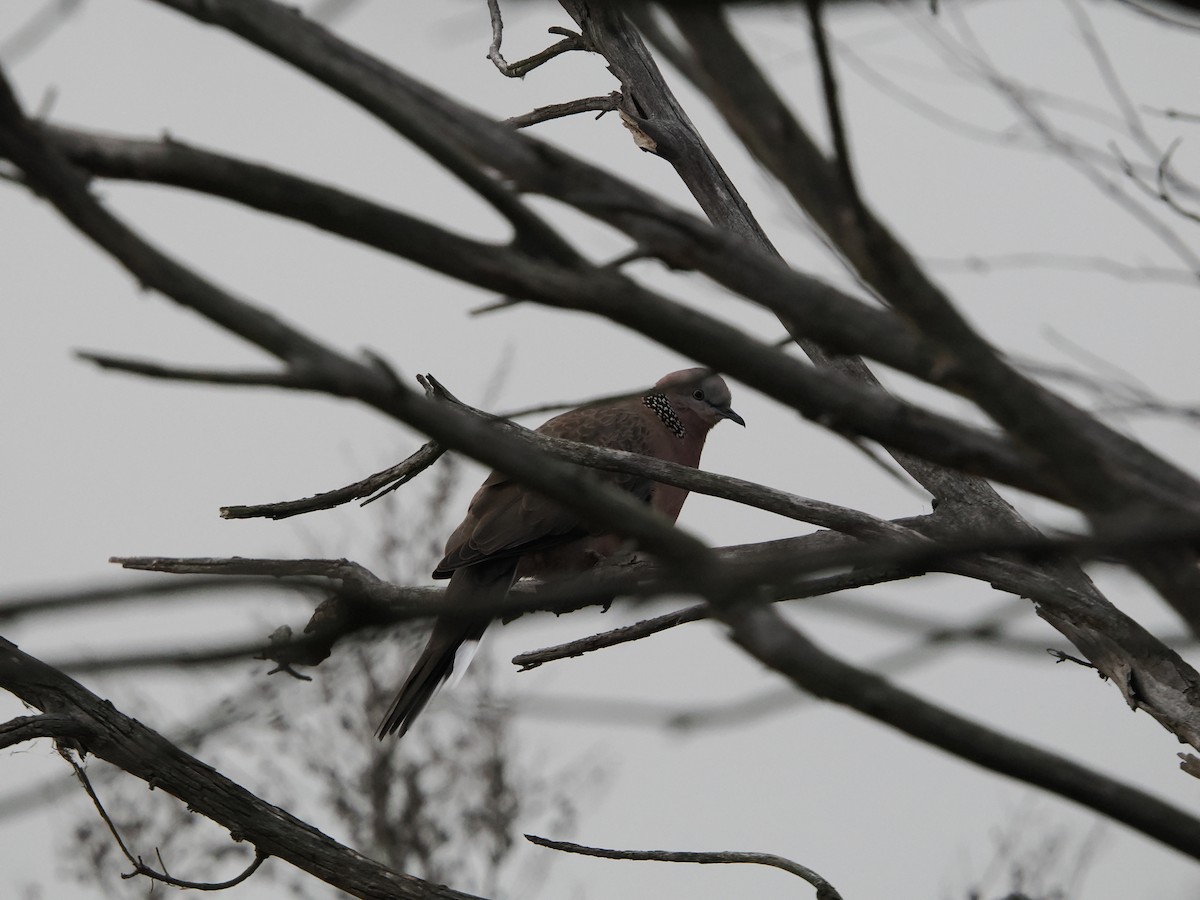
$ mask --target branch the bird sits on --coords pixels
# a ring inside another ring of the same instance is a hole
[[[626,541],[620,534],[592,532],[575,513],[494,470],[475,493],[466,516],[447,541],[444,557],[432,577],[451,579],[445,595],[446,612],[436,618],[432,636],[377,731],[379,739],[397,731],[402,737],[439,687],[453,673],[460,648],[478,642],[490,621],[488,616],[454,613],[456,607],[485,608],[490,602],[502,599],[514,581],[527,576],[543,577],[579,573],[618,552]],[[554,417],[536,430],[542,434],[697,467],[708,432],[724,418],[745,426],[744,420],[730,407],[730,390],[722,378],[703,367],[669,373],[644,395],[581,407]],[[689,491],[630,474],[596,473],[600,479],[644,501],[674,523]]]

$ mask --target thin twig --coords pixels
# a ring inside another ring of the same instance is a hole
[[[839,99],[839,90],[822,15],[822,0],[808,0],[807,7],[812,38],[819,66],[826,113],[835,155],[834,160],[841,178],[846,197],[860,226],[864,222],[865,211],[853,169],[848,136]]]
[[[20,617],[72,610],[98,605],[121,603],[137,603],[152,598],[157,602],[192,593],[219,589],[223,591],[245,587],[261,590],[265,587],[298,594],[322,586],[317,582],[301,578],[266,583],[256,578],[167,578],[150,580],[140,577],[135,581],[128,581],[111,586],[74,588],[65,586],[33,593],[7,595],[0,602],[0,621],[11,621]]]
[[[1111,148],[1122,171],[1137,188],[1149,198],[1160,201],[1173,211],[1189,220],[1200,222],[1200,214],[1182,207],[1168,187],[1170,176],[1170,159],[1182,140],[1177,138],[1164,154],[1155,170],[1155,183],[1151,184],[1139,175],[1132,164],[1114,144]],[[1196,270],[1196,275],[1200,278],[1200,265]]]
[[[237,557],[221,558],[197,557],[182,558],[145,556],[111,557],[108,561],[127,569],[162,572],[174,574],[239,575],[254,575],[275,577],[314,576],[348,580],[369,585],[381,583],[378,577],[361,565],[344,559],[270,559]]]
[[[1071,662],[1083,667],[1097,670],[1096,666],[1090,662],[1056,648],[1047,648],[1045,652],[1055,658],[1056,663]],[[1105,677],[1101,672],[1101,678]]]
[[[501,73],[507,77],[519,78],[541,65],[561,54],[569,51],[590,49],[579,34],[557,26],[548,29],[549,33],[563,35],[564,39],[546,49],[523,60],[511,64],[506,61],[500,51],[503,32],[503,24],[498,0],[488,0],[488,5],[492,30],[492,39],[487,56]]]
[[[682,732],[742,727],[783,711],[791,712],[814,705],[817,699],[785,685],[730,700],[690,707],[626,699],[524,695],[515,710],[518,714],[545,717],[556,721],[573,720],[638,728],[667,728]],[[1012,599],[961,628],[930,619],[912,623],[906,627],[917,627],[924,632],[915,641],[869,660],[863,667],[878,674],[893,676],[912,671],[952,645],[967,642],[985,642],[988,646],[1023,652],[1027,650],[1041,654],[1047,651],[1043,642],[997,643],[1008,639],[1000,632],[1010,620],[1027,614],[1028,604],[1021,599]],[[841,597],[823,606],[823,610],[836,613],[852,598]],[[886,616],[894,610],[881,608]]]
[[[256,849],[254,860],[240,873],[236,876],[223,882],[210,883],[206,882],[198,882],[181,879],[156,871],[145,865],[139,857],[136,862],[136,871],[131,873],[123,873],[121,878],[128,879],[140,874],[179,888],[204,891],[219,891],[231,888],[243,882],[253,875],[262,864],[270,856]],[[155,850],[161,865],[162,861],[161,854]]]
[[[519,305],[527,301],[524,298],[512,295],[505,295],[494,301],[469,309],[468,314],[472,316],[479,316],[506,309]]]
[[[631,624],[549,647],[517,654],[510,661],[522,671],[527,671],[551,661],[582,656],[587,653],[643,639],[690,622],[705,620],[712,616],[712,608],[706,603],[701,603]],[[858,568],[853,571],[808,580],[803,587],[791,590],[789,599],[803,599],[910,577],[920,573],[914,570],[884,569],[877,568]]]
[[[964,272],[983,275],[1003,269],[1054,268],[1096,272],[1129,282],[1156,282],[1194,286],[1200,278],[1198,273],[1177,267],[1125,263],[1101,256],[1029,251],[986,256],[972,255],[959,258],[923,257],[922,262],[929,268],[946,272]]]
[[[614,91],[607,95],[584,98],[572,101],[539,107],[528,113],[506,119],[504,123],[516,128],[524,128],[547,121],[586,112],[599,111],[598,119],[606,113],[618,109],[622,100],[622,94]]]
[[[1026,122],[1038,136],[1068,164],[1087,179],[1106,197],[1152,233],[1192,271],[1200,273],[1200,259],[1185,240],[1165,223],[1124,191],[1119,183],[1100,169],[1090,154],[1085,153],[1047,119],[1022,86],[1002,72],[987,58],[973,55],[961,61],[975,74],[996,90]],[[959,52],[940,31],[929,29],[925,32],[945,53],[954,54]]]
[[[1200,214],[1184,208],[1174,196],[1170,187],[1172,176],[1170,168],[1171,158],[1182,142],[1182,138],[1177,138],[1168,148],[1159,162],[1156,173],[1156,180],[1160,198],[1173,210],[1186,218],[1196,222],[1200,222]]]
[[[403,461],[353,484],[300,499],[266,504],[225,506],[220,509],[221,518],[228,519],[268,518],[277,520],[318,510],[330,509],[364,497],[363,506],[397,489],[431,466],[444,453],[444,448],[430,440]]]
[[[590,847],[569,842],[557,841],[526,833],[525,838],[536,845],[564,852],[609,859],[673,862],[701,864],[754,864],[774,867],[800,877],[815,888],[817,900],[841,900],[841,896],[829,882],[813,870],[793,861],[774,854],[751,852],[725,851],[709,852],[616,850]]]
[[[1159,116],[1164,118],[1178,120],[1190,123],[1200,123],[1200,113],[1189,112],[1170,107],[1160,109],[1155,107],[1143,106],[1142,109],[1149,114]]]
[[[267,386],[312,391],[321,387],[321,381],[306,377],[298,368],[290,368],[284,371],[245,370],[241,371],[180,367],[87,351],[75,351],[79,359],[94,363],[104,369],[159,379],[212,384],[251,386]]]
[[[1160,155],[1161,151],[1147,131],[1141,119],[1140,112],[1127,91],[1114,64],[1097,31],[1088,11],[1079,0],[1064,0],[1064,5],[1075,22],[1087,50],[1114,104],[1119,111],[1127,132],[1150,158]]]
[[[256,849],[255,858],[243,872],[231,879],[217,883],[188,881],[176,878],[147,866],[140,857],[135,857],[127,847],[116,826],[104,807],[84,770],[69,752],[59,747],[60,756],[73,768],[76,777],[92,801],[98,813],[112,835],[122,853],[134,867],[134,871],[120,875],[124,879],[130,879],[140,875],[175,887],[205,891],[218,891],[234,887],[249,878],[270,855]],[[160,853],[156,850],[160,863],[163,861]]]

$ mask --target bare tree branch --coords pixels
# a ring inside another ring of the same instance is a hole
[[[357,499],[368,498],[363,504],[377,499],[407,483],[438,460],[444,451],[436,442],[427,442],[403,461],[351,485],[319,493],[303,499],[256,505],[236,505],[221,507],[220,516],[229,519],[240,519],[266,517],[277,520],[318,510],[334,508]]]
[[[555,119],[587,112],[597,111],[601,115],[619,109],[622,97],[618,92],[612,92],[607,95],[587,98],[539,107],[529,113],[505,119],[505,123],[515,128],[524,128]]]
[[[296,367],[318,373],[329,393],[353,397],[420,428],[450,447],[466,450],[478,459],[515,476],[570,508],[585,510],[590,520],[641,541],[664,560],[677,559],[693,577],[703,579],[707,550],[700,542],[669,524],[629,495],[601,483],[559,461],[530,459],[524,444],[449,406],[423,399],[378,367],[354,361],[324,346],[265,312],[224,292],[152,247],[108,212],[89,194],[83,174],[46,145],[21,113],[6,81],[0,80],[0,151],[16,162],[68,220],[112,254],[143,281]]]
[[[327,85],[430,154],[506,219],[512,239],[489,244],[296,176],[171,142],[137,142],[48,127],[24,114],[0,76],[0,157],[11,163],[12,180],[43,198],[139,280],[278,358],[279,369],[238,371],[180,367],[100,354],[84,356],[103,367],[162,379],[303,389],[359,401],[434,438],[411,458],[358,484],[304,500],[222,510],[229,517],[290,515],[392,490],[431,464],[443,448],[461,450],[604,526],[629,535],[659,563],[626,560],[573,580],[517,589],[482,612],[499,617],[672,592],[696,595],[704,604],[543,652],[537,662],[644,637],[685,621],[715,616],[729,625],[742,648],[817,697],[832,699],[979,764],[1068,796],[1200,859],[1199,824],[1178,809],[936,707],[815,648],[767,604],[940,571],[980,580],[1025,598],[1078,649],[1073,659],[1109,678],[1132,708],[1145,710],[1180,739],[1200,748],[1200,674],[1103,597],[1079,566],[1098,553],[1128,561],[1200,631],[1200,482],[1045,387],[977,333],[870,208],[853,169],[819,0],[808,2],[835,152],[819,151],[741,48],[718,10],[675,5],[678,35],[657,34],[772,173],[817,223],[883,309],[786,266],[675,98],[621,6],[562,0],[581,30],[541,53],[510,66],[500,53],[502,24],[497,0],[489,0],[494,35],[488,56],[505,75],[521,75],[568,49],[596,50],[620,83],[620,92],[534,111],[524,124],[588,108],[617,108],[642,145],[670,163],[708,216],[707,223],[514,128],[464,107],[269,0],[157,0],[164,5],[237,34]],[[864,448],[866,439],[881,442],[936,501],[933,515],[893,522],[744,481],[573,446],[555,446],[468,408],[422,398],[381,358],[352,358],[182,267],[108,212],[91,193],[92,176],[174,184],[296,219],[397,255],[504,297],[599,315],[742,380]],[[298,639],[283,625],[266,644],[196,648],[182,655],[192,664],[257,650],[283,668],[320,662],[349,633],[431,614],[440,591],[398,587],[345,560],[127,558],[120,562],[150,570],[329,581],[326,600]],[[736,548],[711,548],[598,485],[578,464],[638,474],[840,530]],[[0,726],[0,745],[44,734],[104,747],[124,765],[158,761],[167,750],[98,711],[78,686],[0,643],[0,684],[46,700],[50,713]],[[729,323],[641,284],[622,264],[635,256],[699,273],[776,315],[817,366],[811,367]],[[612,263],[593,263],[526,202],[528,193],[552,198],[624,233],[634,248]],[[862,358],[872,359],[973,401],[1001,430],[975,428],[884,393]],[[1042,537],[979,477],[996,479],[1068,504],[1090,516],[1091,534]],[[1124,127],[1145,152],[1152,141],[1085,17],[1080,25]],[[93,671],[180,662],[179,654],[154,649],[90,662]],[[306,825],[258,821],[257,864]],[[1170,170],[1170,150],[1158,160],[1157,198],[1172,206],[1193,187]],[[933,632],[895,658],[915,661],[955,631]],[[380,896],[394,873],[382,872],[375,884],[359,896]],[[346,867],[355,862],[344,848],[320,845]],[[426,883],[404,882],[415,897],[438,895]]]
[[[1088,583],[1073,588],[1074,570],[1067,564],[1050,564],[1045,572],[1007,559],[976,555],[982,550],[1033,553],[1035,558],[1059,558],[1064,551],[1083,553],[1104,552],[1112,544],[1177,540],[1181,533],[1194,533],[1195,525],[1183,524],[1184,532],[1134,526],[1101,539],[1095,537],[1047,539],[1031,531],[1015,532],[1002,525],[965,538],[958,517],[942,519],[939,514],[898,522],[924,539],[876,539],[868,542],[827,531],[799,538],[720,550],[718,573],[701,588],[647,565],[613,565],[527,591],[514,590],[504,602],[471,611],[505,618],[537,610],[569,611],[593,604],[607,604],[617,595],[645,597],[681,590],[699,593],[711,600],[731,591],[753,591],[768,600],[790,599],[879,582],[934,569],[983,580],[995,587],[1034,600],[1037,610],[1110,678],[1132,708],[1144,709],[1180,739],[1200,748],[1200,716],[1191,700],[1198,677],[1181,657],[1098,596]],[[135,568],[184,573],[326,574],[329,578],[349,578],[353,588],[343,612],[337,603],[315,618],[316,644],[326,656],[333,643],[350,631],[413,616],[428,616],[435,608],[428,594],[390,586],[347,561],[224,560],[143,558],[120,561]],[[594,639],[596,648],[639,638],[712,613],[703,605],[671,617]],[[286,641],[262,654],[286,665],[292,661],[312,665],[309,644],[293,647]],[[813,578],[814,573],[845,567],[865,567],[845,575]],[[1063,582],[1052,573],[1062,571]]]
[[[1056,496],[1059,489],[1033,474],[1034,463],[989,435],[920,410],[882,394],[815,371],[722,323],[660,296],[609,269],[569,270],[526,258],[516,251],[465,239],[400,213],[388,213],[387,229],[378,231],[378,211],[293,177],[171,144],[164,153],[114,146],[113,138],[92,144],[84,158],[99,171],[129,177],[130,163],[140,175],[211,191],[328,227],[324,209],[334,199],[346,213],[331,230],[360,238],[380,234],[368,242],[466,280],[561,307],[585,309],[599,313],[743,379],[829,428],[860,432],[890,445],[904,445],[953,467],[983,472],[1034,491]],[[839,293],[830,287],[777,264],[761,271],[779,284],[745,284],[742,275],[728,286],[752,291],[822,329],[834,346],[871,344],[871,352],[889,364],[947,385],[952,380],[940,361],[904,340],[903,327],[886,315]],[[751,255],[704,226],[618,181],[605,187],[632,192],[627,202],[651,204],[655,219],[638,221],[653,225],[663,215],[673,217],[671,263],[686,267],[727,257],[720,271],[727,276],[745,272]],[[367,390],[337,370],[323,383],[325,390],[362,396]],[[307,359],[301,374],[310,379],[324,374],[325,367]],[[102,167],[96,160],[97,149],[121,155]],[[663,230],[655,225],[656,238],[646,237],[662,246]],[[577,191],[579,182],[571,179],[563,185]],[[313,201],[298,209],[295,204],[308,196]],[[499,139],[517,138],[500,128]],[[67,146],[79,147],[77,135]]]
[[[1183,218],[1200,223],[1200,213],[1185,208],[1175,196],[1171,188],[1172,176],[1170,167],[1172,156],[1181,144],[1182,139],[1176,139],[1162,155],[1156,168],[1155,183],[1151,185],[1139,177],[1134,167],[1118,150],[1114,150],[1122,170],[1134,185],[1150,198],[1160,201]]]
[[[199,761],[141,723],[120,713],[112,704],[96,696],[76,682],[0,638],[0,686],[31,706],[74,720],[81,734],[80,743],[92,754],[174,796],[199,813],[228,829],[238,839],[251,843],[259,854],[280,858],[351,895],[362,898],[428,900],[471,900],[468,895],[387,869],[344,846],[277,807],[272,806]]]
[[[178,879],[150,867],[139,857],[135,857],[127,847],[115,824],[105,809],[82,766],[65,750],[60,748],[59,752],[72,768],[76,778],[91,800],[97,812],[105,824],[121,852],[134,867],[134,872],[121,875],[126,879],[141,875],[156,881],[176,887],[204,891],[214,891],[225,890],[241,883],[255,873],[268,856],[260,851],[256,852],[254,860],[237,876],[219,883],[190,881]]]
[[[821,650],[775,610],[762,604],[740,603],[718,608],[720,617],[731,628],[733,640],[761,662],[786,676],[802,689],[821,698],[848,706],[908,734],[995,771],[1047,789],[1102,813],[1195,858],[1200,858],[1200,823],[1182,810],[1076,763],[997,732],[931,704],[873,674],[857,668]]]
[[[565,39],[528,58],[515,63],[508,63],[500,52],[503,33],[503,23],[498,0],[487,0],[492,30],[492,39],[488,51],[488,58],[504,76],[512,78],[521,78],[529,72],[557,56],[569,51],[590,49],[579,34],[557,26],[549,29],[549,33],[562,35]]]
[[[584,309],[610,318],[746,380],[825,426],[842,431],[860,431],[887,444],[911,444],[914,450],[963,469],[983,469],[990,475],[1053,496],[1057,488],[1006,471],[1035,461],[1018,462],[1011,448],[989,447],[997,442],[955,422],[955,438],[943,433],[926,441],[919,430],[924,421],[941,433],[952,426],[885,395],[816,372],[717,321],[648,290],[606,267],[581,271],[553,268],[551,263],[528,259],[517,251],[463,238],[417,219],[269,169],[187,147],[177,142],[162,145],[83,136],[53,129],[45,133],[96,174],[147,179],[206,191],[300,220],[364,242],[479,285],[560,307]],[[941,359],[905,339],[904,324],[823,284],[777,264],[762,270],[762,257],[732,243],[698,222],[618,181],[604,186],[609,197],[618,188],[628,195],[590,212],[627,208],[625,204],[648,204],[654,218],[641,222],[634,234],[654,243],[673,265],[690,268],[702,261],[733,290],[750,290],[770,306],[805,320],[829,346],[862,350],[903,371],[952,387],[954,380]],[[567,179],[563,189],[578,191],[579,180]],[[577,179],[594,178],[594,170],[584,167]],[[670,219],[670,237],[661,228],[664,215]],[[749,271],[760,273],[752,283],[745,280]],[[504,140],[516,137],[501,129]],[[761,268],[746,268],[754,259]]]
[[[17,717],[0,725],[0,750],[31,740],[44,737],[51,737],[55,739],[75,739],[85,735],[85,730],[81,728],[78,720],[68,715],[48,713],[32,716]]]
[[[299,370],[293,368],[282,372],[267,372],[255,370],[238,371],[180,367],[87,351],[76,351],[76,357],[94,363],[101,368],[155,379],[239,386],[266,386],[309,391],[321,389],[321,381],[306,378]]]
[[[704,864],[751,864],[764,865],[780,869],[801,878],[815,888],[817,900],[841,900],[841,896],[829,882],[813,870],[798,863],[773,854],[754,852],[726,851],[713,852],[620,850],[596,848],[568,842],[557,841],[526,833],[525,838],[536,845],[564,852],[609,859],[616,859]]]
[[[525,672],[547,662],[576,657],[598,650],[643,639],[681,625],[710,618],[713,612],[707,603],[701,603],[625,626],[549,647],[517,654],[510,662]],[[803,586],[789,585],[786,599],[792,600],[818,596],[915,576],[922,573],[917,569],[869,567],[856,569],[849,573],[815,577],[806,580]]]
[[[811,35],[819,67],[827,119],[834,150],[834,161],[841,176],[843,191],[856,217],[864,216],[863,203],[856,180],[850,151],[848,135],[841,109],[838,84],[833,65],[822,12],[823,0],[806,0]]]
[[[1145,502],[1141,492],[1149,487],[1156,504],[1197,497],[1195,479],[1050,394],[1030,406],[1010,402],[1040,391],[1008,368],[990,348],[982,347],[900,243],[873,219],[867,247],[844,227],[846,202],[840,194],[837,174],[736,40],[719,13],[695,10],[673,13],[675,24],[694,53],[684,71],[695,79],[751,151],[772,172],[873,286],[923,321],[931,315],[946,349],[959,354],[974,346],[988,367],[985,380],[1007,395],[984,405],[992,415],[1040,448],[1046,440],[1055,446],[1059,472],[1077,465],[1068,443],[1057,445],[1057,427],[1045,424],[1066,421],[1065,430],[1079,429],[1076,441],[1087,445],[1093,464],[1070,476],[1077,492],[1093,477],[1105,489],[1085,506],[1103,497],[1113,511]],[[1109,605],[1083,573],[1067,562],[1051,567],[1057,577],[1074,588],[1075,601],[1048,603],[1037,610],[1091,659],[1104,659],[1109,670],[1120,674],[1124,665],[1114,653],[1107,630],[1094,628],[1096,606],[1111,608],[1103,618],[1109,621],[1126,619]],[[963,523],[981,518],[1026,533],[1031,529],[986,483],[901,458],[901,463],[942,502],[953,496],[953,516]],[[1194,626],[1197,568],[1194,553],[1180,547],[1154,560],[1141,560],[1142,571]],[[1197,674],[1176,657],[1160,667],[1154,681],[1176,699],[1150,705],[1159,709],[1156,716],[1173,730],[1193,716],[1178,705],[1180,681],[1197,684]],[[1131,621],[1120,629],[1139,647],[1148,635]],[[1113,486],[1110,476],[1118,471],[1125,477],[1136,474],[1140,486]],[[1022,417],[1044,414],[1047,402],[1055,410],[1045,420],[1021,424]],[[979,383],[967,391],[984,403],[989,388]],[[1135,690],[1122,689],[1129,703],[1137,703]],[[1079,597],[1093,611],[1081,616]],[[965,340],[956,349],[949,346],[957,335]],[[1137,652],[1137,658],[1155,660],[1158,656]],[[1196,737],[1195,723],[1183,728]]]
[[[686,71],[703,79],[700,86],[747,146],[811,216],[874,289],[924,325],[926,333],[963,364],[954,377],[963,379],[962,389],[1004,426],[1042,449],[1054,449],[1062,472],[1077,466],[1069,444],[1082,440],[1091,457],[1104,453],[1109,459],[1095,462],[1093,477],[1110,482],[1109,470],[1139,477],[1138,491],[1153,490],[1155,502],[1172,503],[1172,495],[1200,499],[1200,487],[1192,477],[1036,385],[1022,378],[975,335],[902,245],[877,219],[870,219],[870,241],[863,243],[845,223],[852,218],[835,166],[827,160],[736,39],[718,12],[697,11],[672,14],[676,25],[693,50],[694,62]],[[991,396],[980,378],[1012,387],[1003,398]],[[939,487],[925,486],[937,496],[940,490],[960,491],[939,477]],[[1079,489],[1086,481],[1083,469],[1069,476]],[[1049,424],[1065,420],[1069,424],[1059,430]],[[1034,405],[1023,407],[1020,396]]]
[[[319,582],[301,578],[284,581],[265,582],[258,578],[177,578],[148,580],[140,576],[137,580],[106,587],[67,587],[7,596],[0,601],[0,621],[11,621],[24,617],[105,604],[137,602],[150,598],[168,599],[196,592],[244,588],[269,589],[295,593],[302,593],[321,586]]]

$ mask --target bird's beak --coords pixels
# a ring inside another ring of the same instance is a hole
[[[726,406],[724,407],[714,407],[721,417],[735,422],[743,427],[747,426],[744,419],[737,413],[733,411],[731,407]]]

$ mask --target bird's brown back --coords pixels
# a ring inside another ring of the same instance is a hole
[[[595,533],[575,513],[497,472],[492,472],[473,497],[466,517],[447,541],[445,556],[434,572],[434,578],[448,578],[456,569],[490,559],[538,553]],[[638,397],[569,411],[546,421],[537,431],[548,436],[646,455],[656,455],[656,440],[667,434],[666,426]],[[648,503],[653,499],[656,483],[636,475],[595,471],[597,478]]]

